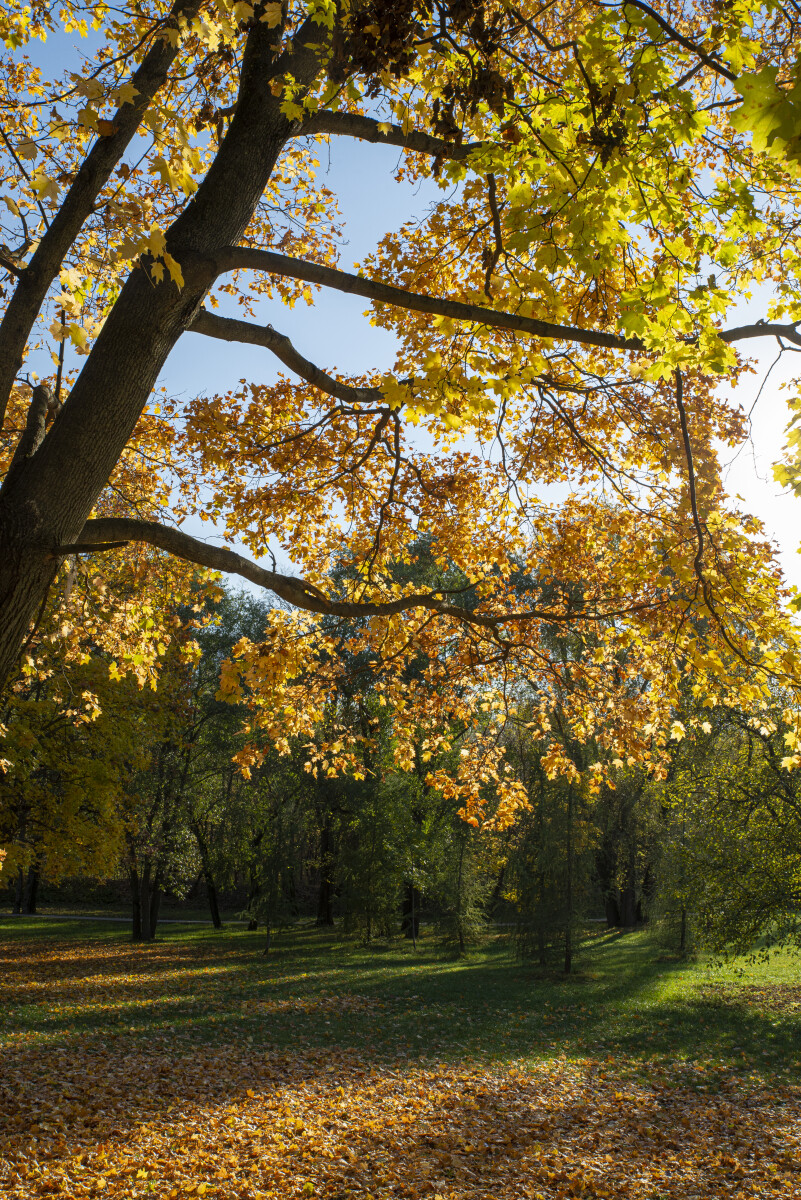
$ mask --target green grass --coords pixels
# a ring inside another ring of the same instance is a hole
[[[764,964],[737,962],[726,967],[666,961],[647,933],[597,935],[584,950],[576,977],[564,979],[518,962],[507,940],[499,936],[461,960],[423,939],[416,952],[403,941],[365,947],[313,929],[298,928],[282,935],[266,958],[261,933],[167,926],[154,946],[131,947],[126,927],[97,923],[0,918],[0,1044],[61,1043],[82,1039],[170,1037],[184,1044],[252,1043],[255,1049],[366,1051],[377,1060],[419,1060],[532,1064],[555,1059],[605,1061],[637,1076],[661,1065],[678,1064],[682,1080],[710,1090],[722,1073],[787,1082],[801,1081],[801,961],[787,952]]]

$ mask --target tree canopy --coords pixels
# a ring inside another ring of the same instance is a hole
[[[770,705],[777,685],[793,693],[801,662],[786,590],[765,530],[725,495],[718,453],[745,438],[746,422],[733,393],[753,338],[800,346],[796,136],[798,16],[793,5],[709,2],[440,0],[301,0],[286,4],[220,0],[137,0],[120,4],[4,5],[0,147],[5,308],[0,330],[4,481],[0,490],[0,676],[10,674],[54,583],[66,624],[107,649],[145,677],[165,645],[144,588],[127,592],[124,623],[98,598],[115,572],[137,580],[158,549],[194,565],[241,575],[279,597],[262,640],[242,640],[222,678],[222,693],[250,698],[254,721],[273,744],[318,728],[331,691],[360,678],[396,714],[394,754],[399,765],[439,753],[454,722],[474,726],[455,768],[432,781],[478,820],[487,784],[499,793],[501,823],[525,800],[498,733],[517,686],[526,686],[532,735],[545,740],[544,768],[595,787],[606,762],[658,770],[667,745],[685,735],[676,705],[688,685],[698,707]],[[402,176],[438,181],[442,195],[425,220],[391,231],[354,271],[343,269],[336,200],[317,173],[321,144],[345,138],[397,147]],[[397,337],[395,370],[347,377],[312,359],[315,312],[302,348],[260,320],[264,307],[312,303],[317,288],[358,295],[370,303],[371,320]],[[158,390],[166,359],[182,336],[261,346],[288,371],[274,386],[241,379],[223,394],[174,399]],[[359,763],[347,731],[334,729],[316,754],[315,769],[334,773]],[[188,513],[211,518],[254,557],[212,546],[179,529]],[[85,37],[84,58],[61,72],[40,47],[65,31]],[[743,325],[734,309],[749,293],[766,299],[763,319]],[[603,753],[584,770],[564,746],[592,740]],[[280,545],[298,573],[286,575],[255,560]],[[550,737],[555,697],[564,728]]]

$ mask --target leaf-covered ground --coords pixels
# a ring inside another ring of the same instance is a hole
[[[19,1200],[43,1196],[178,1197],[412,1197],[488,1200],[625,1197],[635,1200],[705,1200],[714,1197],[801,1197],[801,1114],[799,976],[793,962],[744,980],[656,962],[655,950],[641,937],[599,939],[587,974],[571,983],[542,979],[515,964],[501,945],[464,963],[398,946],[380,952],[348,947],[310,932],[293,936],[272,958],[262,959],[252,935],[172,933],[156,946],[135,950],[118,934],[4,921],[0,927],[0,1194]]]

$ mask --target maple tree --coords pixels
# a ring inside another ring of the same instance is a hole
[[[393,756],[400,767],[448,749],[448,724],[471,724],[457,767],[431,779],[478,821],[489,789],[499,796],[501,825],[527,798],[507,763],[498,734],[518,679],[536,695],[531,724],[545,741],[544,768],[592,791],[606,769],[639,762],[658,771],[668,742],[685,734],[674,714],[683,678],[691,678],[699,705],[766,703],[772,677],[793,689],[801,661],[781,576],[760,525],[726,498],[716,448],[742,440],[745,422],[729,391],[749,365],[736,347],[758,337],[798,345],[797,167],[785,126],[796,99],[797,25],[788,9],[748,3],[563,0],[547,6],[494,0],[299,0],[285,4],[239,0],[137,0],[117,8],[68,1],[59,8],[3,6],[1,173],[6,306],[0,329],[5,475],[0,496],[0,676],[7,677],[54,580],[64,580],[76,556],[147,544],[206,568],[238,573],[282,598],[261,640],[243,641],[221,684],[228,696],[252,696],[254,727],[274,746],[314,734],[344,670],[328,617],[347,619],[352,651],[373,657],[376,693],[397,715]],[[338,265],[336,200],[315,175],[319,142],[342,137],[398,147],[403,176],[439,180],[444,192],[426,221],[390,232],[354,273]],[[328,372],[256,315],[257,304],[310,302],[317,287],[365,297],[373,320],[398,338],[395,371],[348,378]],[[171,348],[186,334],[264,347],[295,377],[178,402],[154,393]],[[274,539],[298,567],[290,576],[184,533],[178,523],[189,511],[209,517],[258,557]],[[87,35],[84,63],[60,75],[37,61],[37,46],[60,29]],[[353,740],[343,728],[314,754],[315,771],[358,770]],[[727,324],[735,298],[766,282],[775,296],[759,323]],[[583,768],[549,729],[556,694],[573,744],[594,739],[602,754]],[[568,664],[551,654],[553,628],[570,630],[576,647]],[[424,535],[432,570],[398,574]],[[258,745],[239,757],[245,771],[260,760]],[[331,588],[333,558],[350,568]]]

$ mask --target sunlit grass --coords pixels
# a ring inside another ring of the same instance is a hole
[[[520,962],[507,938],[496,936],[461,960],[425,938],[416,951],[405,941],[366,947],[327,932],[301,927],[282,934],[266,958],[260,933],[168,926],[154,946],[131,946],[123,930],[89,924],[5,919],[0,924],[6,962],[0,1032],[5,1040],[56,1043],[78,1036],[103,1038],[124,1030],[143,1036],[166,1033],[204,1045],[242,1038],[264,1048],[370,1047],[375,1058],[536,1064],[559,1058],[612,1060],[636,1075],[656,1064],[686,1064],[696,1069],[732,1067],[760,1078],[801,1079],[801,962],[785,951],[766,962],[745,960],[727,964],[668,962],[648,933],[596,935],[584,951],[576,976],[567,979]]]

